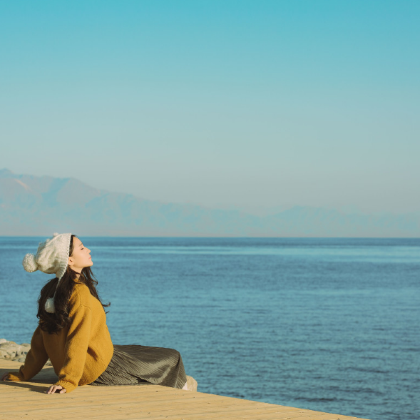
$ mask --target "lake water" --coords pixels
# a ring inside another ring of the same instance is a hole
[[[98,291],[104,303],[110,302],[107,324],[114,344],[135,344],[174,348],[180,351],[187,374],[198,380],[198,390],[202,392],[346,415],[384,420],[419,420],[420,413],[420,239],[181,238],[108,238],[80,237],[91,251],[94,273],[99,282]],[[0,338],[28,343],[37,324],[36,303],[41,287],[54,276],[39,272],[27,273],[20,264],[26,252],[36,253],[38,244],[46,237],[0,237]]]

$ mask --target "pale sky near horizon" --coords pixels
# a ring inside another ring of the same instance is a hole
[[[301,205],[356,209],[367,212],[420,212],[420,136],[420,42],[420,1],[353,0],[341,1],[194,0],[108,1],[17,1],[0,3],[0,143],[0,167],[22,174],[74,177],[94,187],[135,194],[147,199],[224,208],[239,208],[258,214],[270,209]]]

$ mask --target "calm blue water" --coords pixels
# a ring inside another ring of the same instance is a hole
[[[99,281],[98,290],[104,302],[111,301],[107,321],[114,344],[137,344],[175,348],[181,352],[187,373],[197,379],[200,391],[209,393],[328,412],[374,419],[418,420],[420,415],[420,239],[368,239],[144,238],[80,238],[90,249],[94,264],[92,269]],[[29,342],[37,323],[36,304],[40,289],[53,275],[25,272],[21,264],[25,252],[35,253],[39,242],[47,238],[19,238],[1,237],[0,242],[0,337],[20,343]]]

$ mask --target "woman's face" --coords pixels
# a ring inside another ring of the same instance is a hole
[[[73,239],[73,251],[71,256],[69,257],[68,264],[75,272],[81,273],[82,269],[86,267],[92,266],[93,264],[92,260],[90,256],[90,249],[84,246],[82,242],[79,238],[75,237]]]

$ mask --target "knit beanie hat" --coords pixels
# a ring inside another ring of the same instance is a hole
[[[45,306],[46,311],[50,313],[55,313],[54,299],[59,283],[66,271],[68,263],[71,235],[71,233],[66,233],[62,234],[54,233],[52,238],[48,239],[44,242],[39,243],[36,255],[30,254],[26,254],[22,262],[24,269],[28,272],[33,272],[39,270],[48,274],[55,274],[58,279],[57,287],[53,298],[47,299]]]

